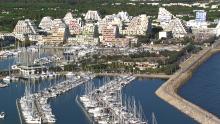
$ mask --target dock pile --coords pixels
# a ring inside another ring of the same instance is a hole
[[[94,90],[87,94],[80,97],[79,98],[80,102],[88,114],[92,119],[91,120],[96,123],[101,124],[147,124],[146,120],[145,120],[141,105],[137,106],[134,98],[122,98],[122,87],[126,85],[136,78],[133,76],[124,76],[115,79],[106,84],[105,84],[98,89]]]
[[[95,77],[93,74],[89,74],[83,73],[84,74],[80,74],[80,76],[74,76],[71,80],[67,80],[57,84],[56,85],[49,88],[47,88],[40,92],[32,94],[26,95],[23,97],[18,101],[19,105],[19,108],[21,112],[22,117],[25,123],[32,124],[30,123],[35,123],[39,124],[44,123],[55,123],[56,121],[55,117],[52,113],[52,111],[51,106],[46,102],[51,98],[55,98],[55,97],[60,95],[92,79]]]

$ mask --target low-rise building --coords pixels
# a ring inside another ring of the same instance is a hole
[[[171,38],[172,36],[172,32],[170,31],[163,31],[159,32],[159,39],[166,38]]]
[[[135,66],[141,70],[144,70],[150,68],[154,69],[158,68],[159,64],[158,63],[146,62],[135,62]]]
[[[121,61],[120,63],[127,66],[134,66],[132,67],[137,68],[141,70],[145,70],[150,68],[155,69],[159,67],[159,64],[158,63],[150,62],[123,62]]]
[[[215,28],[199,28],[201,29],[193,30],[193,33],[195,37],[194,41],[197,42],[201,43],[205,42],[209,42],[209,43],[213,42],[216,35],[216,31]]]
[[[76,35],[76,37],[69,37],[68,40],[68,44],[75,45],[97,45],[99,42],[99,38],[95,38],[91,36],[83,35]]]
[[[0,45],[1,47],[6,46],[10,44],[14,44],[16,40],[14,34],[10,33],[0,33]]]
[[[31,75],[39,75],[44,73],[44,74],[48,72],[48,68],[44,66],[16,66],[11,69],[13,70],[15,70],[13,71],[18,70],[20,75],[20,76],[26,78]]]

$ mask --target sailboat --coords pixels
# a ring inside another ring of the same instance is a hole
[[[10,83],[11,79],[10,68],[10,64],[9,67],[9,76],[7,76],[4,78],[3,79],[4,82],[6,83]]]
[[[25,123],[30,124],[42,124],[41,118],[37,112],[36,111],[35,106],[36,108],[35,101],[36,100],[32,93],[35,91],[32,91],[31,84],[31,76],[32,75],[28,74],[28,80],[29,81],[25,82],[25,93],[24,95],[19,101],[21,108],[21,112],[24,118]],[[29,56],[26,52],[27,56],[27,66],[28,68],[29,60]],[[34,88],[35,90],[35,87]]]

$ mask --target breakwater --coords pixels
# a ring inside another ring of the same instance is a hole
[[[180,65],[181,67],[181,69],[177,72],[159,88],[156,92],[157,95],[164,100],[181,111],[182,112],[189,116],[198,122],[204,124],[218,124],[220,123],[220,119],[219,118],[200,107],[184,99],[180,96],[178,94],[178,89],[190,79],[194,70],[195,70],[205,61],[211,56],[215,53],[219,51],[218,47],[215,46],[215,48],[206,48],[191,57],[186,61]]]
[[[161,74],[132,74],[133,76],[138,77],[143,77],[148,78],[159,79],[157,78],[162,79],[168,79],[172,76],[171,75]],[[125,73],[97,73],[94,75],[101,76],[122,76],[129,75],[131,74]]]

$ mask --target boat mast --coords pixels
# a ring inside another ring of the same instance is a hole
[[[152,116],[152,124],[157,124],[156,116],[155,115],[153,111]]]

